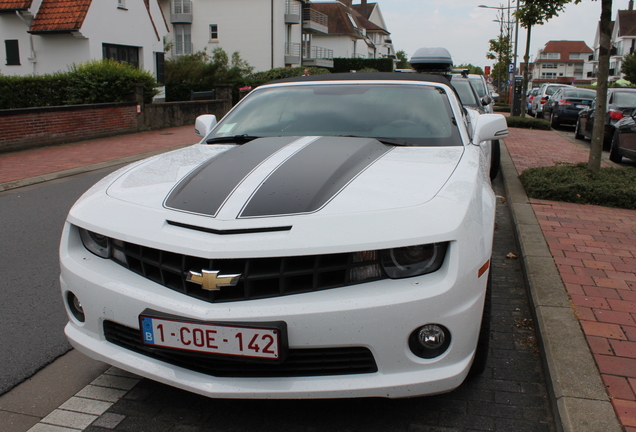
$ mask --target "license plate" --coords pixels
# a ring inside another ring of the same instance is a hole
[[[141,314],[140,323],[143,342],[148,346],[186,351],[202,354],[210,354],[245,358],[282,361],[286,352],[286,326],[284,322],[261,323],[255,324],[249,323],[213,323],[193,321],[176,317],[170,317]]]
[[[581,105],[576,105],[576,108],[581,109],[587,108],[587,105],[583,104]]]

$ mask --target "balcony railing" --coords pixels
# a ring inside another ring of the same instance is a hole
[[[303,48],[303,59],[320,59],[333,60],[333,51],[334,50],[315,46],[306,46],[306,44]]]
[[[303,29],[305,33],[313,33],[311,32],[321,33],[325,34],[328,33],[328,16],[312,9],[305,7],[307,8],[303,8],[303,22],[304,24]]]
[[[193,52],[193,44],[190,42],[179,42],[181,43],[174,42],[171,51],[173,57],[179,57],[177,56],[192,54]]]
[[[298,1],[290,0],[286,0],[286,5],[285,14],[292,15],[300,15],[301,13],[301,5]]]
[[[285,46],[285,55],[288,56],[295,56],[300,57],[301,49],[301,44],[299,43],[286,43]]]

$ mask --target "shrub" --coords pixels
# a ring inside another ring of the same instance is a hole
[[[537,199],[596,205],[629,209],[636,209],[636,168],[627,167],[623,168],[603,168],[597,173],[589,171],[585,162],[576,164],[559,164],[549,167],[530,168],[524,171],[519,177],[529,197]]]
[[[208,91],[213,89],[216,84],[233,84],[233,96],[236,102],[238,98],[238,89],[247,84],[246,78],[254,68],[240,58],[238,51],[232,54],[231,60],[222,48],[215,48],[211,57],[204,50],[194,54],[181,56],[175,60],[166,60],[166,101],[177,101],[190,100],[190,91]]]
[[[120,62],[110,59],[100,59],[86,62],[78,65],[74,64],[70,67],[69,78],[69,86],[66,91],[66,104],[86,104],[116,102],[121,102],[129,100],[130,95],[134,93],[134,84],[139,83],[144,84],[144,103],[151,103],[153,98],[158,92],[155,88],[157,84],[153,75],[148,72],[140,70],[129,64]]]
[[[299,67],[291,68],[276,68],[261,72],[253,73],[247,77],[247,84],[254,87],[273,81],[281,79],[299,76],[303,75],[304,69],[308,69],[310,75],[317,75],[328,74],[330,73],[328,69],[315,67]]]
[[[374,69],[381,72],[392,72],[394,64],[393,59],[389,58],[370,59],[366,58],[334,58],[333,61],[334,62],[333,73],[344,72],[349,72],[352,70],[360,71],[364,69]]]
[[[530,129],[547,130],[551,129],[549,121],[543,119],[516,117],[510,116],[505,118],[509,127],[522,128]]]

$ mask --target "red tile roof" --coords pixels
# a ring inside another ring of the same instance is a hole
[[[30,33],[49,32],[56,32],[75,31],[80,29],[82,25],[92,1],[93,0],[43,0],[40,6],[36,16],[31,25]]]
[[[0,0],[0,10],[10,10],[27,9],[31,6],[32,0],[17,1],[13,0]]]
[[[543,53],[560,53],[560,57],[559,61],[578,62],[584,62],[584,59],[570,59],[570,53],[585,53],[592,54],[593,50],[587,46],[587,44],[583,41],[549,41],[542,50]],[[534,62],[555,62],[555,59],[538,58]]]

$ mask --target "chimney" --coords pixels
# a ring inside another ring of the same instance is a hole
[[[628,10],[631,10],[629,11],[633,10],[634,2],[633,0],[630,0],[628,6]]]
[[[367,12],[367,0],[361,0],[361,14],[366,18],[368,17]]]
[[[346,6],[350,8],[352,7],[352,0],[341,0],[341,4],[342,3]]]

